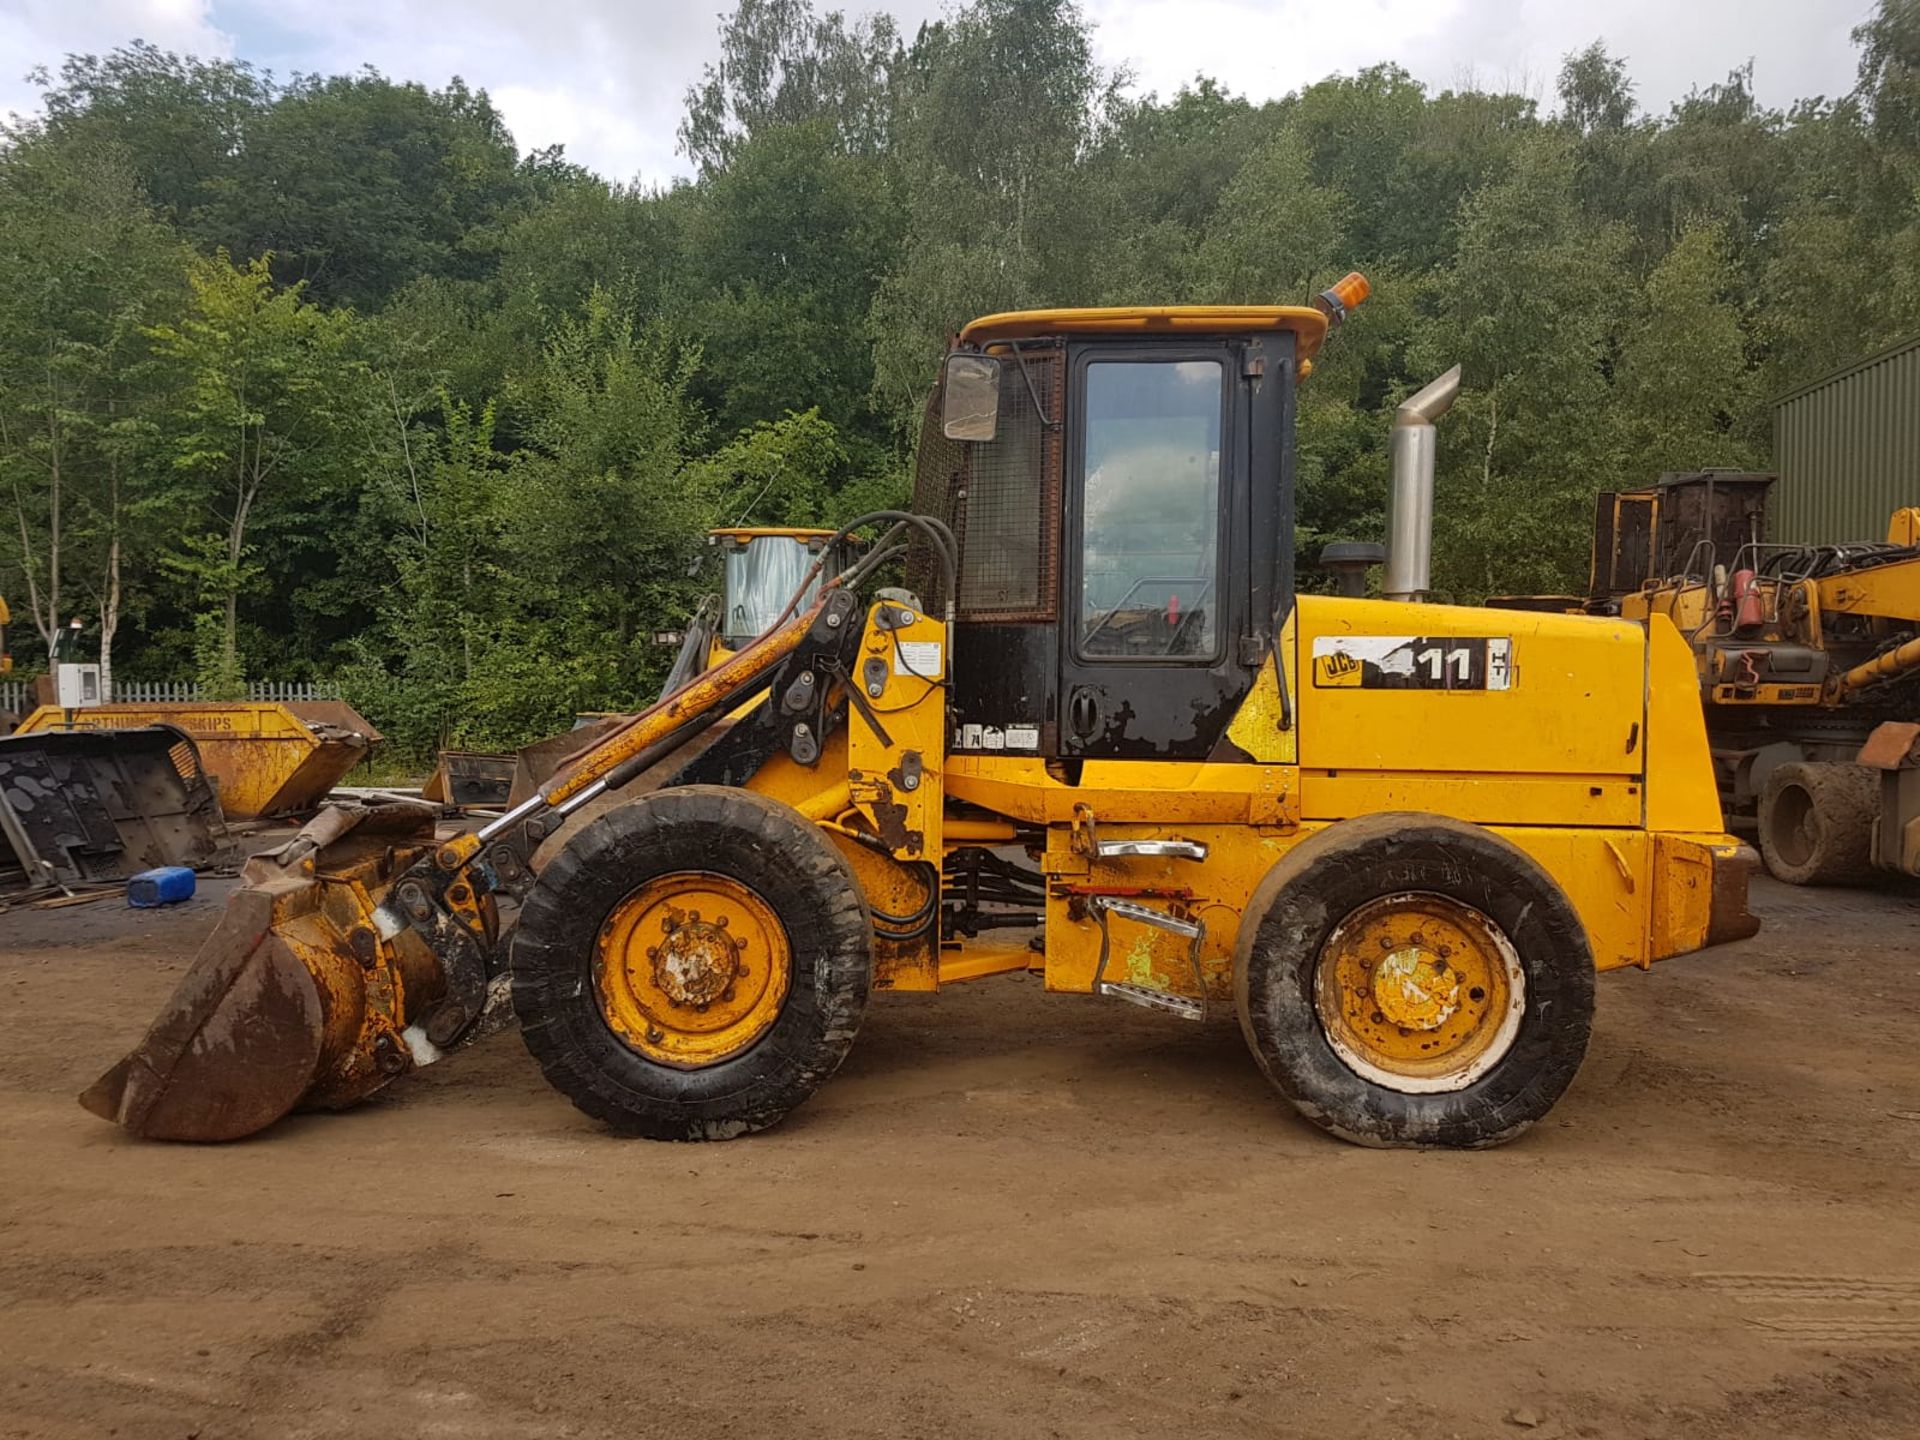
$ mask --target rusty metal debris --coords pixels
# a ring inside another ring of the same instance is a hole
[[[54,887],[62,889],[122,880],[140,871],[162,865],[204,867],[225,862],[232,850],[219,802],[193,742],[183,732],[165,725],[128,730],[48,732],[0,738],[0,829],[27,888]]]

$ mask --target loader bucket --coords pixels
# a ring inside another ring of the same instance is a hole
[[[373,915],[391,881],[433,844],[433,811],[415,805],[330,806],[287,844],[251,858],[218,926],[141,1042],[80,1097],[83,1107],[143,1138],[204,1141],[235,1139],[258,1131],[296,1108],[340,1108],[370,1095],[414,1064],[405,1031],[439,999],[446,982],[427,943],[409,929],[382,941]]]

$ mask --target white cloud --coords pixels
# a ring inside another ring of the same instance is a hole
[[[454,73],[491,92],[523,148],[564,143],[571,157],[611,177],[659,182],[688,169],[673,147],[684,92],[716,50],[717,15],[731,0],[689,5],[682,0],[337,0],[311,5],[272,0],[0,0],[0,111],[33,109],[38,95],[21,77],[32,65],[56,66],[65,51],[101,52],[137,38],[205,56],[240,56],[279,73],[351,71],[369,63],[388,75],[438,86]],[[1325,75],[1390,60],[1435,88],[1466,84],[1519,89],[1549,106],[1561,56],[1598,38],[1627,59],[1642,105],[1658,114],[1695,85],[1713,84],[1751,57],[1763,103],[1849,89],[1855,65],[1848,31],[1873,9],[1870,0],[1534,0],[1085,0],[1101,63],[1129,68],[1139,89],[1170,94],[1199,73],[1257,99],[1280,94]],[[942,0],[897,0],[891,6],[906,35],[945,8]],[[862,10],[861,0],[815,0],[820,9]]]
[[[29,69],[42,66],[55,71],[67,53],[102,53],[139,37],[163,47],[213,57],[231,56],[231,42],[211,20],[211,0],[92,0],[86,4],[67,0],[0,0],[0,114],[30,114],[39,108],[39,90],[26,79]]]
[[[1331,73],[1391,60],[1433,87],[1473,85],[1519,90],[1550,106],[1562,57],[1600,38],[1614,55],[1625,57],[1642,106],[1658,115],[1692,88],[1722,81],[1733,68],[1753,59],[1756,90],[1762,102],[1783,107],[1798,98],[1849,90],[1856,62],[1849,31],[1872,12],[1873,0],[1600,0],[1582,6],[1546,0],[1250,0],[1087,0],[1102,61],[1129,65],[1141,89],[1169,94],[1198,73],[1209,74],[1229,89],[1259,97],[1284,93]]]

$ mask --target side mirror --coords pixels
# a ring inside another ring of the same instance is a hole
[[[948,356],[944,369],[942,402],[943,432],[946,439],[958,441],[992,441],[996,436],[1001,367],[997,359],[977,354],[955,353]]]

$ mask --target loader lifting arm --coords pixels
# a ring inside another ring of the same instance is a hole
[[[793,684],[820,685],[858,636],[857,601],[835,583],[807,609],[617,729],[557,773],[537,795],[477,831],[435,844],[431,809],[406,804],[327,807],[287,845],[250,859],[225,917],[142,1042],[81,1096],[84,1107],[144,1138],[226,1140],[254,1132],[296,1108],[340,1108],[362,1100],[398,1076],[491,1029],[487,1017],[506,1014],[499,898],[519,901],[534,884],[534,849],[589,800],[622,787],[743,703],[791,674]]]

